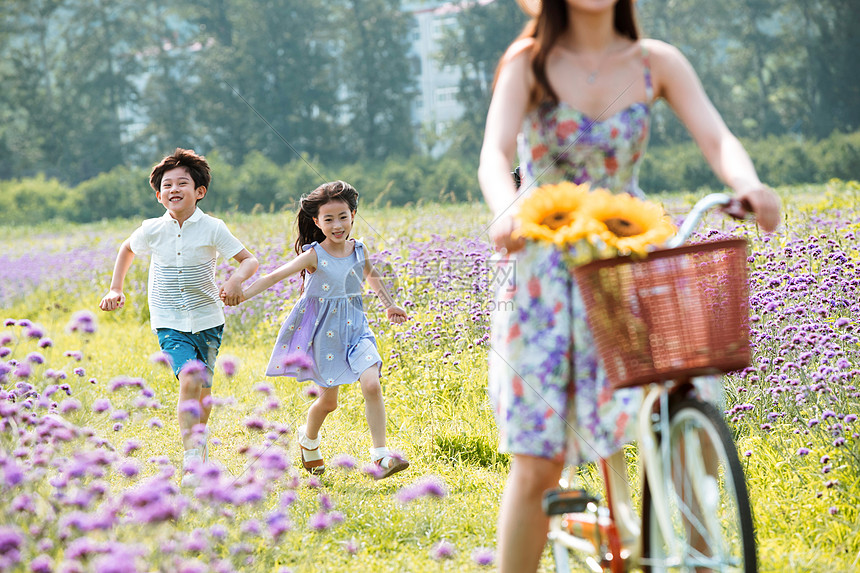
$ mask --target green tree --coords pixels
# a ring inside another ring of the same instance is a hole
[[[346,118],[343,135],[343,146],[348,158],[382,159],[390,155],[409,156],[414,150],[414,132],[411,127],[410,106],[415,94],[414,73],[408,58],[410,22],[408,15],[401,11],[399,0],[343,0],[334,4],[337,16],[334,37],[340,62],[338,80],[332,87],[340,93],[340,117]]]
[[[339,151],[333,128],[338,84],[334,75],[330,8],[321,0],[292,1],[288,0],[230,0],[226,8],[222,0],[207,0],[185,8],[188,19],[200,28],[197,39],[202,47],[197,53],[188,55],[189,65],[199,82],[195,89],[194,116],[200,139],[221,152],[225,160],[239,165],[251,151],[257,151],[278,164],[282,164],[296,157],[298,153],[327,154]]]
[[[457,14],[457,25],[447,31],[443,39],[439,57],[445,64],[459,67],[462,72],[458,98],[465,108],[463,117],[453,128],[450,134],[452,145],[449,152],[452,156],[466,156],[477,157],[480,149],[486,116],[492,93],[492,86],[497,64],[506,49],[522,30],[528,19],[515,2],[498,0],[489,4],[475,2],[469,3]]]
[[[137,98],[137,89],[133,82],[140,70],[137,56],[146,41],[145,27],[139,23],[148,21],[146,4],[125,0],[109,2],[101,0],[28,1],[14,0],[5,4],[9,9],[4,26],[4,35],[16,29],[15,36],[7,42],[10,57],[2,67],[4,109],[9,111],[16,120],[6,133],[14,143],[27,143],[20,147],[13,144],[14,162],[25,172],[41,171],[71,182],[81,181],[125,162],[128,142],[124,135]]]

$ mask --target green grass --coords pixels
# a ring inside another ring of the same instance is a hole
[[[487,351],[483,344],[470,344],[486,327],[486,316],[471,322],[465,307],[441,307],[417,296],[412,322],[400,327],[384,325],[376,305],[369,309],[385,364],[383,376],[389,445],[405,453],[412,465],[406,472],[377,483],[360,472],[332,468],[321,478],[321,489],[307,487],[292,440],[285,441],[295,465],[289,474],[299,480],[298,499],[289,509],[293,527],[276,542],[242,529],[248,520],[264,520],[290,488],[280,481],[261,503],[223,511],[194,503],[179,521],[92,535],[156,545],[167,539],[182,539],[195,529],[222,523],[228,529],[227,537],[211,545],[211,554],[230,559],[240,571],[277,571],[282,565],[294,571],[376,572],[381,571],[484,571],[470,557],[476,547],[495,547],[496,515],[510,460],[496,450],[497,432],[486,393]],[[175,467],[181,466],[181,449],[175,415],[177,387],[172,375],[147,360],[159,348],[146,320],[144,289],[147,264],[137,260],[129,276],[129,306],[116,313],[98,313],[99,331],[86,340],[62,330],[75,310],[95,309],[110,280],[110,264],[83,279],[69,292],[60,284],[42,284],[23,291],[3,310],[5,316],[38,322],[47,329],[55,344],[42,352],[51,368],[70,370],[78,364],[62,356],[65,350],[84,350],[86,377],[69,381],[83,408],[67,418],[107,438],[117,449],[133,438],[143,446],[130,456],[141,463],[142,475],[133,480],[114,473],[106,477],[112,491],[120,493],[159,469],[148,459],[165,455]],[[809,495],[810,488],[819,488],[793,466],[792,456],[798,445],[786,430],[781,441],[750,426],[740,432],[739,451],[753,450],[754,455],[744,459],[756,520],[761,571],[852,571],[858,566],[858,517],[854,504],[841,502],[837,492],[825,491],[820,498]],[[243,420],[256,414],[293,428],[303,422],[310,400],[302,393],[305,384],[282,378],[266,379],[263,374],[282,313],[267,317],[261,311],[251,319],[229,320],[221,353],[238,357],[242,365],[236,377],[217,376],[213,395],[233,402],[213,409],[210,425],[217,442],[210,454],[239,481],[247,477],[254,458],[243,453],[247,444],[262,444],[263,437],[245,428]],[[415,208],[362,210],[355,235],[408,260],[410,244],[429,248],[442,242],[487,237],[480,233],[488,215],[483,205],[429,206]],[[46,226],[24,236],[22,229],[0,229],[0,246],[6,254],[60,250],[77,246],[117,246],[133,229],[137,222],[123,221],[56,229]],[[368,461],[370,441],[359,387],[353,385],[341,388],[339,408],[326,420],[321,436],[324,455],[350,454],[361,464]],[[253,250],[277,240],[284,244],[284,257],[290,257],[292,214],[225,215],[232,232]],[[153,390],[162,407],[156,411],[136,412],[131,392],[108,393],[106,384],[117,375],[141,376]],[[442,499],[424,498],[403,506],[393,494],[426,474],[440,477],[449,491]],[[310,531],[307,520],[318,510],[320,490],[330,495],[344,521],[324,532]],[[106,397],[133,413],[120,432],[106,414],[93,414],[89,409],[95,399]],[[453,559],[437,561],[430,556],[431,547],[444,539],[457,547]],[[263,412],[267,397],[254,388],[265,380],[271,384],[281,407]],[[465,333],[462,341],[434,347],[425,332],[438,332],[449,342],[457,332]],[[396,335],[417,322],[422,324],[423,335],[406,341]],[[22,341],[14,352],[19,359],[37,348],[32,341]],[[583,478],[592,490],[600,487],[592,467]],[[62,545],[53,526],[41,524],[41,532]],[[11,452],[17,443],[0,433],[0,447]],[[244,558],[230,557],[230,547],[244,542]],[[401,276],[401,287],[417,292],[417,281]],[[176,561],[150,564],[154,570],[172,571]],[[145,423],[154,415],[164,420],[163,428],[151,428]],[[552,559],[545,551],[540,570],[550,571]],[[803,218],[805,203],[789,212]],[[841,509],[836,519],[828,515],[828,506]],[[43,485],[39,493],[50,498],[50,489]],[[253,563],[239,565],[249,555]],[[444,349],[456,353],[446,359]],[[351,542],[358,551],[346,551]]]

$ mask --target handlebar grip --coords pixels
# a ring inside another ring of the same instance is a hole
[[[727,215],[735,219],[742,220],[747,218],[754,212],[747,201],[732,197],[728,203],[721,209]]]

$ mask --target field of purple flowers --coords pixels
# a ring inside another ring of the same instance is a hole
[[[177,388],[171,374],[156,360],[157,342],[149,329],[145,298],[147,260],[136,260],[126,282],[127,307],[115,313],[99,313],[96,304],[107,288],[117,246],[137,222],[27,231],[0,229],[0,462],[0,572],[275,571],[477,571],[492,570],[496,513],[508,460],[495,452],[495,428],[485,391],[490,286],[498,279],[490,271],[482,205],[360,211],[355,235],[367,242],[410,321],[396,328],[387,324],[374,299],[365,301],[385,362],[383,374],[390,443],[413,462],[409,470],[381,483],[367,476],[369,438],[359,389],[344,387],[339,408],[325,423],[322,445],[330,470],[319,479],[300,472],[291,434],[314,397],[314,387],[262,375],[277,328],[299,294],[295,279],[230,311],[213,396],[211,463],[198,490],[181,490],[176,483],[182,455],[175,418]],[[750,239],[751,330],[754,355],[750,368],[726,377],[726,414],[744,461],[754,509],[762,571],[851,571],[860,564],[860,422],[860,302],[858,185],[834,181],[826,186],[783,190],[787,220],[778,235],[759,237],[753,224],[710,218],[701,236],[740,235]],[[292,257],[292,219],[287,215],[224,216],[232,230],[259,258],[264,273]],[[692,198],[666,198],[671,213],[682,214]],[[234,267],[224,262],[218,276],[225,278]]]

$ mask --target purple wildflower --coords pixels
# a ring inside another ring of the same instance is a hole
[[[0,526],[0,555],[5,556],[8,558],[19,552],[24,539],[17,529]]]
[[[272,385],[266,382],[261,382],[255,385],[254,390],[261,393],[265,395],[271,395],[273,390]]]
[[[178,569],[178,573],[204,573],[208,571],[209,567],[198,559],[194,559],[192,560],[183,562]]]
[[[272,538],[277,540],[286,532],[292,530],[292,525],[288,517],[284,513],[277,511],[273,511],[267,516],[266,521],[269,534]]]
[[[327,512],[331,511],[334,507],[334,503],[330,496],[325,493],[321,493],[318,498],[320,503],[320,506],[322,510]]]
[[[190,360],[181,367],[180,374],[194,376],[198,376],[205,375],[206,370],[206,365],[202,362],[198,360]]]
[[[383,475],[384,471],[380,466],[374,463],[367,463],[362,466],[362,471],[375,479],[379,479]]]
[[[200,417],[202,413],[200,402],[197,400],[192,399],[190,400],[186,400],[180,403],[178,409],[180,414],[189,414],[195,417]]]
[[[292,504],[297,500],[298,496],[295,490],[290,489],[283,492],[280,497],[280,505],[285,508],[289,507]]]
[[[479,547],[472,552],[472,559],[478,566],[490,566],[494,563],[495,557],[495,553],[491,548]]]
[[[69,357],[75,360],[75,361],[79,361],[82,360],[83,356],[82,352],[78,351],[65,351],[63,356]]]
[[[52,573],[52,559],[48,555],[42,554],[34,558],[30,563],[30,571],[33,573]]]
[[[43,337],[45,333],[43,328],[38,325],[32,325],[25,328],[23,332],[24,336],[28,338],[39,339]]]
[[[286,369],[297,371],[303,369],[309,369],[313,368],[313,360],[306,353],[297,351],[298,352],[293,352],[284,357],[282,361],[282,366]]]
[[[91,334],[97,331],[95,315],[91,312],[86,310],[75,312],[65,328],[70,332],[80,332],[84,334]]]
[[[224,525],[215,523],[209,529],[209,534],[215,539],[222,540],[227,536],[228,532],[227,528]]]
[[[303,391],[305,395],[309,398],[317,398],[320,394],[320,387],[313,383],[310,383],[305,387]]]
[[[135,451],[141,448],[141,444],[137,440],[131,439],[124,444],[123,449],[123,455],[128,456]]]
[[[248,429],[256,431],[263,431],[266,426],[266,421],[263,419],[255,417],[250,417],[245,419],[244,424]]]
[[[334,467],[338,467],[349,471],[356,467],[356,463],[355,459],[351,456],[346,454],[339,454],[332,457],[330,461],[330,465]]]
[[[309,518],[308,525],[313,531],[322,531],[328,529],[332,524],[332,520],[328,513],[320,511],[314,514]]]
[[[14,376],[25,379],[28,378],[32,374],[32,370],[29,364],[24,362],[18,364],[13,372]]]
[[[245,534],[254,535],[259,535],[261,530],[261,525],[259,520],[251,518],[245,521],[241,526],[240,531]]]
[[[447,496],[447,490],[443,481],[438,476],[427,476],[417,479],[413,484],[406,486],[399,490],[395,496],[400,503],[406,504],[421,497],[435,497],[439,498]]]
[[[345,551],[351,555],[355,555],[359,549],[359,545],[355,538],[352,538],[343,543]]]
[[[48,348],[53,346],[53,342],[50,338],[44,337],[39,340],[38,345],[41,348]]]
[[[161,364],[168,367],[172,367],[172,360],[170,356],[162,351],[159,351],[154,353],[149,357],[149,361],[155,364]]]
[[[139,472],[139,465],[135,460],[131,459],[127,459],[120,463],[118,470],[124,475],[129,478],[135,477]]]
[[[807,447],[802,447],[798,449],[797,454],[797,455],[802,456],[809,455],[810,451]]]
[[[163,427],[163,423],[161,419],[157,417],[152,417],[147,423],[148,426],[152,428],[161,428]]]
[[[218,359],[218,363],[224,373],[228,377],[233,377],[238,370],[239,365],[239,361],[236,357],[228,355],[224,355]]]
[[[32,352],[26,357],[26,361],[35,364],[44,364],[45,360],[43,355],[37,352]]]
[[[431,557],[436,560],[451,559],[457,551],[454,545],[446,540],[442,540],[430,549],[430,553]]]
[[[64,414],[79,410],[81,407],[81,403],[77,399],[71,398],[63,400],[59,407],[59,411]]]

